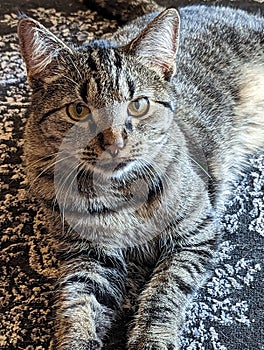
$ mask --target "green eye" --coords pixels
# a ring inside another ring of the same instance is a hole
[[[148,98],[144,97],[142,97],[130,102],[128,106],[128,114],[133,117],[139,117],[137,118],[144,116],[149,110],[149,102]]]
[[[80,102],[76,102],[68,105],[66,111],[67,111],[67,115],[72,119],[76,121],[79,121],[87,117],[91,112],[89,108],[84,103]]]

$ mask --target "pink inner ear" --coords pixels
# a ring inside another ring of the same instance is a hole
[[[67,50],[68,54],[72,54],[72,49],[67,46],[58,38],[47,29],[35,20],[28,18],[24,18],[20,20],[18,28],[18,33],[22,55],[26,63],[28,74],[28,78],[34,78],[38,80],[44,80],[56,74],[58,63],[57,58],[62,50]]]
[[[28,71],[30,71],[33,66],[34,66],[32,58],[33,49],[34,37],[34,26],[35,26],[30,20],[26,19],[22,19],[20,23],[19,24],[18,33],[20,44],[21,52],[26,64]]]
[[[22,55],[26,64],[28,74],[28,78],[34,78],[38,80],[42,80],[50,74],[50,67],[53,62],[53,59],[58,52],[57,45],[59,46],[54,39],[56,37],[49,38],[49,32],[43,27],[33,20],[25,18],[20,21],[18,29],[18,33]]]
[[[164,11],[149,24],[144,31],[139,34],[131,43],[127,45],[127,49],[135,55],[142,58],[145,63],[151,67],[162,72],[166,79],[170,79],[176,68],[176,55],[178,46],[179,30],[179,21],[180,21],[178,13],[175,9],[170,9]]]

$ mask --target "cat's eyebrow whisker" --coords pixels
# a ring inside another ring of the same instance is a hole
[[[75,81],[71,78],[65,75],[62,75],[62,77],[63,77],[67,80],[74,84],[74,85],[79,86],[79,83]]]
[[[76,65],[71,57],[72,56],[68,56],[68,57],[70,60],[73,66],[77,72],[81,80],[83,79],[83,77],[81,73],[80,72],[80,71]]]
[[[202,165],[186,152],[185,152],[181,149],[179,147],[179,151],[183,153],[186,156],[195,164],[200,168],[209,179],[212,179],[212,177]],[[168,136],[173,139],[176,140],[176,138],[173,138],[168,132],[167,134]]]

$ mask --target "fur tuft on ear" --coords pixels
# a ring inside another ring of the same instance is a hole
[[[32,78],[36,80],[43,80],[52,75],[52,70],[55,70],[57,64],[56,59],[62,50],[72,53],[72,50],[53,34],[38,22],[30,18],[24,16],[19,20],[18,30],[18,34],[21,52],[22,55],[26,64],[29,83]]]
[[[124,48],[134,55],[140,57],[147,65],[163,74],[166,80],[170,80],[175,73],[176,69],[176,56],[179,43],[179,37],[180,19],[178,11],[172,8],[164,11],[148,24],[144,31],[141,33]]]

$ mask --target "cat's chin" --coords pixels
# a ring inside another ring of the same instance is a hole
[[[135,160],[128,160],[120,163],[117,166],[114,170],[113,175],[112,173],[112,178],[116,180],[121,180],[129,175],[134,174],[138,171],[137,161]]]
[[[90,169],[89,169],[93,174],[93,176],[98,176],[101,178],[106,178],[111,179],[115,181],[122,181],[127,180],[131,177],[135,178],[136,174],[138,174],[138,167],[137,160],[125,159],[120,160],[120,158],[118,161],[106,162],[102,162],[98,163]]]

